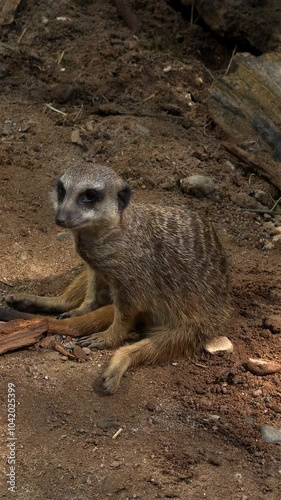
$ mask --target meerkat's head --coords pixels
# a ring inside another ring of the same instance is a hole
[[[122,213],[129,203],[131,195],[131,190],[127,183],[110,168],[89,163],[78,166],[70,166],[58,181],[52,196],[54,206],[56,213],[56,223],[60,226],[75,230],[82,228],[88,228],[99,229],[105,227],[118,225]]]

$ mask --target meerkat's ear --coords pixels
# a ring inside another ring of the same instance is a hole
[[[121,210],[125,209],[129,203],[131,196],[131,189],[129,185],[125,185],[125,187],[121,190],[119,191],[117,196],[118,202],[118,209]]]

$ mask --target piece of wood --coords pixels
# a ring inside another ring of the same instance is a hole
[[[48,330],[48,321],[45,319],[40,319],[36,318],[36,319],[24,321],[20,320],[13,321],[6,324],[0,324],[0,354],[1,354],[32,345],[39,341]]]
[[[215,122],[236,142],[254,141],[263,149],[271,153],[275,161],[281,162],[281,117],[280,113],[281,103],[281,78],[280,74],[281,52],[276,52],[257,57],[247,53],[239,53],[234,56],[232,65],[233,73],[218,79],[211,85],[208,103],[210,113]]]
[[[278,163],[271,161],[272,162],[266,161],[263,163],[254,155],[235,145],[231,143],[226,142],[222,142],[222,146],[232,155],[239,160],[249,167],[256,171],[259,175],[267,180],[271,183],[281,191],[281,171],[280,166]]]
[[[55,342],[55,336],[49,335],[48,335],[40,341],[39,346],[46,349],[50,347],[53,347]]]
[[[57,342],[56,341],[53,345],[54,348],[59,352],[65,356],[66,356],[70,359],[76,360],[77,359],[75,355],[71,353],[68,349],[65,349],[62,345]]]

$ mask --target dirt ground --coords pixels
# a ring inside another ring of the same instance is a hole
[[[36,347],[1,356],[1,498],[16,498],[22,500],[149,499],[178,498],[184,500],[276,500],[281,497],[280,445],[263,442],[260,429],[262,425],[281,426],[280,374],[258,377],[244,370],[243,364],[250,356],[280,361],[280,337],[279,316],[281,312],[280,249],[264,250],[264,244],[271,241],[271,226],[281,224],[281,217],[267,218],[241,209],[241,200],[256,200],[248,195],[258,190],[268,193],[269,203],[278,196],[273,187],[250,172],[246,172],[221,146],[222,135],[209,118],[206,102],[211,82],[226,72],[233,48],[198,25],[192,25],[163,0],[138,0],[131,2],[142,27],[136,37],[118,16],[115,7],[109,0],[83,1],[25,0],[20,7],[13,25],[2,28],[0,48],[0,134],[0,240],[1,244],[0,295],[2,305],[6,294],[21,290],[43,294],[58,294],[82,266],[74,252],[70,238],[58,240],[49,193],[57,177],[69,164],[83,160],[109,164],[129,180],[137,201],[169,205],[186,205],[213,220],[225,246],[231,266],[235,314],[225,333],[234,343],[234,353],[222,356],[199,355],[196,359],[177,360],[168,366],[144,367],[129,371],[115,396],[105,397],[96,392],[95,382],[111,352],[93,352],[84,364],[64,360],[58,352]],[[16,385],[16,493],[9,492],[7,482],[7,389],[9,381]],[[182,194],[177,181],[191,174],[203,174],[213,178],[218,189],[214,197],[200,199]],[[71,132],[80,130],[81,145],[71,143]],[[247,144],[249,148],[259,155],[259,144]],[[111,438],[120,427],[122,431],[116,439]],[[48,108],[48,103],[61,113]]]

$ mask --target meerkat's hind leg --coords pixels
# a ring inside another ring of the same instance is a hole
[[[84,299],[86,292],[88,271],[85,271],[78,276],[67,288],[64,293],[57,297],[49,296],[39,296],[22,293],[11,295],[6,298],[6,303],[11,307],[20,311],[34,313],[59,314],[70,310],[80,306]]]
[[[108,285],[101,280],[95,273],[94,271],[89,268],[87,274],[87,281],[84,299],[81,304],[77,307],[68,311],[64,312],[57,317],[58,319],[62,319],[74,317],[83,315],[95,310],[101,307],[112,303],[112,299],[110,291]]]
[[[167,362],[172,359],[185,355],[192,342],[191,338],[194,332],[192,331],[188,334],[187,329],[183,327],[177,331],[167,328],[164,325],[162,330],[154,328],[149,337],[127,346],[120,347],[113,355],[109,362],[109,364],[102,376],[104,391],[109,394],[113,394],[118,388],[122,377],[129,367],[141,364],[155,364],[163,362]]]

